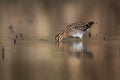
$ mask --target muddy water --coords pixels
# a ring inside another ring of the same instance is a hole
[[[4,46],[1,46],[0,61],[0,80],[120,80],[120,68],[119,70],[120,64],[120,46],[119,41],[97,41],[99,40],[94,41],[90,40],[90,41],[69,40],[58,43],[53,40],[47,40],[41,39],[39,40],[20,40],[15,44],[8,44]]]

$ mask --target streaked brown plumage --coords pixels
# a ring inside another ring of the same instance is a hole
[[[71,24],[67,26],[65,30],[55,36],[55,38],[57,41],[61,41],[63,39],[71,36],[74,37],[79,37],[81,40],[85,32],[89,30],[89,28],[95,23],[92,21],[90,22],[80,22]]]

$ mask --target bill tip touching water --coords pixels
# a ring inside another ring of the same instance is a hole
[[[61,41],[65,38],[72,37],[77,37],[81,39],[82,40],[83,39],[83,35],[87,32],[88,32],[90,28],[91,28],[93,24],[97,24],[97,22],[91,21],[89,22],[83,22],[73,23],[67,26],[62,32],[57,34],[55,37],[55,38],[57,41]]]

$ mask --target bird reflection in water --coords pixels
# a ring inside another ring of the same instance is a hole
[[[67,42],[63,41],[61,42],[57,42],[58,47],[65,52],[70,55],[77,58],[83,57],[87,57],[92,58],[93,56],[90,50],[85,46],[84,42],[80,41],[70,42],[65,41]]]

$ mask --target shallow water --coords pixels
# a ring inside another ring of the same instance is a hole
[[[120,75],[120,68],[119,70],[120,64],[120,46],[119,41],[98,41],[100,40],[92,41],[93,40],[87,41],[78,41],[80,40],[63,41],[59,43],[52,41],[42,39],[40,40],[19,40],[15,45],[13,44],[9,44],[6,46],[4,46],[4,53],[0,52],[2,53],[0,56],[0,80],[119,80],[120,78],[119,73]]]
[[[120,13],[119,0],[108,0],[102,1],[104,0],[66,0],[1,0],[0,5],[0,80],[120,80],[120,23]],[[98,23],[94,25],[90,29],[91,35],[88,36],[86,32],[83,41],[80,41],[76,39],[70,38],[63,41],[59,43],[55,42],[54,38],[57,34],[65,29],[67,25],[78,22],[87,22],[94,21]]]

